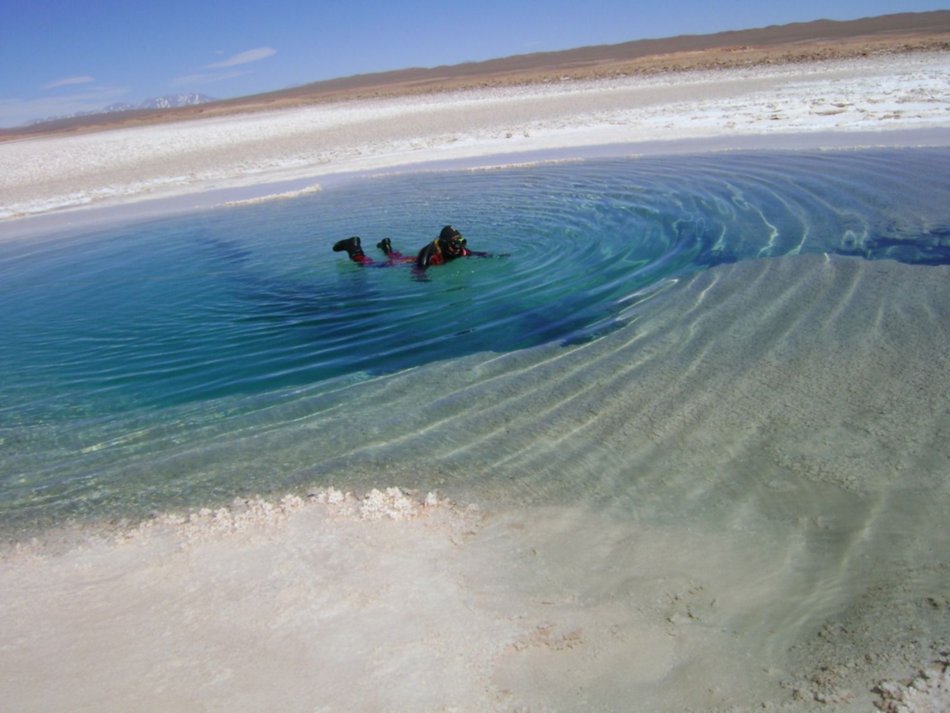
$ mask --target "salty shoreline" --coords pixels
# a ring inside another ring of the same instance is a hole
[[[56,215],[63,219],[50,224],[78,225],[89,209],[122,207],[125,212],[158,215],[168,211],[207,208],[234,200],[258,199],[273,193],[315,188],[334,177],[417,168],[546,160],[550,156],[586,156],[612,146],[615,154],[683,150],[678,141],[699,151],[734,149],[750,143],[760,148],[890,145],[946,145],[950,140],[950,53],[925,53],[653,76],[449,92],[445,94],[357,100],[280,111],[107,131],[84,135],[35,138],[0,144],[0,235],[22,232],[24,218]]]

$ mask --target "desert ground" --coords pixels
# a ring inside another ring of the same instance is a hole
[[[947,84],[950,12],[895,17],[884,27],[877,21],[825,23],[544,54],[455,67],[388,73],[317,83],[300,89],[165,112],[107,115],[0,132],[0,220],[146,202],[158,216],[172,207],[156,200],[187,196],[178,208],[227,202],[226,190],[244,189],[243,199],[315,189],[328,177],[453,161],[489,162],[499,155],[508,163],[557,155],[610,151],[687,150],[740,147],[928,142],[948,126]],[[915,139],[895,135],[899,130],[925,131]]]

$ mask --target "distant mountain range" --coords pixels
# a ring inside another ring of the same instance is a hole
[[[187,94],[169,95],[147,99],[138,104],[122,103],[114,103],[97,110],[79,112],[69,115],[32,120],[28,125],[34,125],[59,120],[76,118],[84,116],[122,112],[144,110],[165,109],[202,104],[218,100],[214,97],[198,93],[185,93]]]

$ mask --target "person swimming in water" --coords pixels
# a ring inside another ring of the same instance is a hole
[[[386,263],[379,263],[363,253],[360,236],[355,236],[335,242],[332,249],[337,252],[345,251],[351,260],[363,266],[389,266],[402,263],[414,263],[417,271],[425,271],[428,267],[438,265],[462,257],[474,256],[481,257],[492,257],[491,253],[470,250],[466,245],[466,240],[459,231],[450,225],[446,225],[442,229],[438,237],[422,248],[415,258],[404,255],[393,249],[390,238],[385,238],[376,245],[387,258]]]

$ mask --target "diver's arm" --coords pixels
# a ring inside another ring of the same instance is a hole
[[[419,270],[425,270],[431,264],[432,258],[435,252],[433,244],[429,243],[420,250],[416,258],[415,267]]]
[[[451,259],[444,255],[439,246],[437,241],[433,241],[422,248],[418,254],[415,263],[416,270],[424,270],[430,266],[439,265],[443,264],[446,260]]]
[[[465,251],[464,256],[472,256],[485,258],[506,257],[510,257],[510,253],[503,253],[499,254],[481,251],[473,251],[466,248]]]

